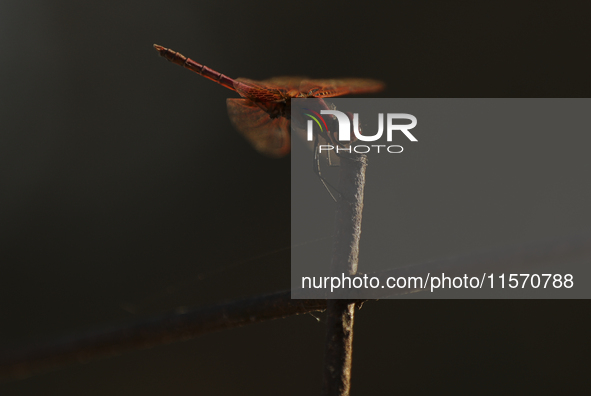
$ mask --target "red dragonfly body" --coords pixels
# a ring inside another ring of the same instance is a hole
[[[262,81],[255,81],[243,78],[233,79],[176,52],[158,45],[154,45],[161,56],[172,62],[195,72],[221,85],[238,93],[242,98],[227,98],[227,104],[229,116],[235,128],[246,137],[257,150],[269,156],[276,157],[282,157],[290,151],[290,141],[289,134],[291,118],[291,98],[319,98],[319,107],[328,109],[322,98],[334,97],[349,94],[355,94],[376,92],[382,90],[384,86],[380,81],[365,79],[357,79],[313,80],[300,77],[277,77]]]

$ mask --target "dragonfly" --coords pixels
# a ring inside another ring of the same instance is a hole
[[[261,81],[256,81],[244,78],[233,79],[168,48],[155,44],[154,47],[162,57],[176,64],[184,67],[237,93],[242,98],[227,98],[228,115],[235,129],[239,132],[261,153],[271,157],[282,157],[289,153],[291,148],[290,137],[290,131],[292,118],[291,109],[291,98],[317,98],[316,110],[327,110],[331,107],[322,99],[351,94],[362,94],[378,92],[384,88],[384,84],[380,81],[370,79],[354,78],[332,79],[310,79],[303,77],[277,77]],[[325,139],[335,143],[334,131],[325,131]],[[316,137],[315,146],[319,143]]]

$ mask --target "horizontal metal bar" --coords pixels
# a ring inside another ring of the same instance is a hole
[[[33,346],[0,355],[0,378],[21,378],[43,371],[73,363],[119,354],[129,350],[141,349],[193,338],[210,332],[242,326],[253,323],[326,309],[326,299],[292,299],[289,290],[276,293],[198,309],[183,313],[174,313],[66,337],[55,342]],[[515,271],[591,258],[591,234],[550,240],[427,262],[371,274],[377,276],[422,276],[428,273],[445,272],[450,275],[475,274],[486,272]],[[419,290],[382,289],[375,295],[375,299]],[[359,302],[367,300],[357,299],[349,302]]]

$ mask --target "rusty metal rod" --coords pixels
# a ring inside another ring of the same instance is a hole
[[[164,315],[82,334],[69,336],[51,343],[30,347],[5,356],[0,356],[0,378],[9,379],[16,379],[76,362],[82,362],[102,357],[116,355],[129,350],[136,350],[193,338],[199,335],[267,320],[275,319],[315,311],[323,311],[326,306],[326,300],[291,300],[290,291],[281,292],[203,308],[181,314],[177,313]]]
[[[357,273],[365,179],[365,172],[367,165],[367,156],[360,154],[341,155],[341,163],[339,181],[339,196],[337,203],[335,225],[335,233],[331,266],[331,275],[336,276],[343,274],[351,276]],[[323,387],[325,396],[348,396],[350,392],[355,304],[345,300],[332,299],[327,301],[327,331],[325,348],[324,377]]]
[[[21,378],[40,372],[74,363],[122,353],[126,351],[154,346],[188,339],[219,330],[228,329],[262,321],[269,320],[326,309],[326,300],[291,300],[289,290],[276,293],[253,297],[248,299],[196,309],[182,314],[173,313],[70,336],[51,342],[19,349],[12,352],[0,351],[0,379]],[[429,272],[444,271],[448,274],[471,274],[511,270],[515,272],[541,266],[554,266],[560,263],[591,259],[591,233],[551,239],[455,257],[436,260],[370,274],[381,278],[389,276],[423,276]],[[416,290],[380,289],[380,294],[376,294],[375,298],[383,298]],[[364,300],[351,300],[345,303],[360,302]]]

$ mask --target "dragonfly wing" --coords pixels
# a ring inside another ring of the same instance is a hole
[[[303,80],[304,81],[308,79],[306,77],[298,76],[282,76],[278,77],[274,77],[260,82],[266,85],[271,85],[279,88],[283,88],[289,91],[295,90],[300,91],[300,86]]]
[[[383,82],[369,79],[344,78],[346,79],[318,80],[306,80],[301,82],[300,90],[313,97],[333,97],[351,94],[360,94],[378,92],[384,89],[385,85]]]
[[[268,156],[279,158],[289,153],[290,149],[290,133],[289,135],[290,122],[286,119],[282,117],[271,119],[269,115],[255,103],[247,99],[240,99],[228,98],[227,105],[229,117],[234,127],[254,146],[256,150]]]
[[[266,102],[272,102],[283,101],[285,98],[285,94],[286,90],[281,87],[266,83],[242,78],[234,79],[234,88],[241,96],[253,101]]]

